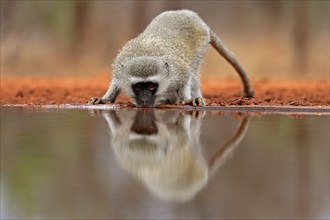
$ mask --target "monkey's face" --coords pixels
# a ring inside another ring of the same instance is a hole
[[[160,57],[142,56],[144,57],[137,57],[126,60],[122,64],[118,64],[115,68],[115,74],[118,83],[125,94],[139,107],[153,107],[164,103],[164,100],[168,99],[167,94],[172,81],[175,74],[170,74],[170,68],[168,63]]]
[[[155,102],[155,95],[158,89],[158,83],[148,81],[146,82],[139,82],[132,85],[132,90],[135,96],[135,101],[137,106],[151,107],[154,106]]]

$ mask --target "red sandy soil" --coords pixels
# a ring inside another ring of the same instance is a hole
[[[255,106],[322,106],[330,107],[330,90],[329,81],[301,81],[297,82],[288,80],[284,81],[279,81],[261,80],[252,82],[255,92],[255,98],[242,98],[240,80],[204,80],[202,83],[202,90],[208,106],[240,106],[244,105]],[[0,105],[11,104],[23,104],[34,105],[57,104],[86,104],[90,97],[101,97],[107,90],[109,83],[109,76],[102,74],[96,77],[82,78],[78,79],[70,77],[45,78],[25,77],[1,77],[1,94]],[[121,94],[116,103],[128,103],[128,98]]]

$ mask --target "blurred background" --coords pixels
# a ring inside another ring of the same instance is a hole
[[[253,79],[329,79],[329,1],[179,1],[46,1],[37,1],[1,0],[1,19],[0,23],[1,51],[1,75],[28,75],[45,76],[64,75],[77,77],[88,76],[111,71],[111,65],[118,50],[130,39],[138,35],[154,17],[165,10],[176,9],[190,9],[197,12],[214,31],[221,37],[224,42],[236,55]],[[235,72],[213,49],[209,49],[202,68],[203,78],[222,77],[236,77]]]

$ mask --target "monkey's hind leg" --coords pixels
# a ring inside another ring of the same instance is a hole
[[[232,52],[228,49],[217,35],[211,30],[210,29],[211,44],[229,63],[233,66],[239,75],[242,81],[244,89],[243,90],[243,96],[246,97],[254,97],[254,91],[251,85],[246,72],[241,64]]]
[[[114,103],[121,90],[120,88],[114,80],[113,80],[108,90],[105,95],[101,98],[95,97],[91,98],[88,103],[90,105],[103,104],[110,103]]]

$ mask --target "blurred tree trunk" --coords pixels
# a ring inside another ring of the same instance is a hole
[[[87,32],[87,28],[89,19],[89,9],[90,5],[88,1],[75,1],[74,11],[73,30],[73,48],[74,60],[77,60],[83,51],[84,46]]]
[[[132,29],[132,33],[134,37],[137,33],[141,33],[151,21],[150,14],[147,13],[154,11],[150,9],[155,5],[152,5],[152,1],[148,1],[138,0],[140,1],[135,1],[135,4],[133,8],[132,15],[132,20],[133,18],[132,24],[133,28]],[[171,0],[172,1],[167,1],[161,2],[161,8],[163,9],[160,13],[167,10],[176,10],[181,9],[182,3],[181,1],[177,1]]]
[[[295,68],[299,73],[300,74],[306,74],[308,66],[309,40],[308,16],[307,4],[308,2],[303,1],[293,5],[294,9],[293,7],[294,12],[295,22],[292,30],[293,44],[293,50],[294,50],[293,54],[294,58],[293,60]]]
[[[281,1],[266,1],[266,9],[267,13],[269,16],[269,23],[270,21],[269,29],[270,27],[273,31],[275,28],[275,32],[277,32],[281,25],[281,19],[283,16],[283,2]]]
[[[182,9],[182,1],[178,1],[178,0],[176,1],[172,0],[170,1],[165,1],[164,4],[164,9],[167,10],[177,10]]]
[[[0,5],[0,41],[1,45],[1,49],[0,65],[6,64],[9,69],[13,70],[17,68],[17,64],[19,60],[20,55],[19,50],[23,42],[18,40],[12,40],[15,32],[15,29],[20,30],[15,27],[15,11],[18,7],[18,3],[16,0],[8,1],[3,1],[1,0]],[[8,47],[8,44],[12,46]]]
[[[12,25],[11,25],[13,22],[13,16],[17,3],[17,1],[15,0],[11,0],[13,1],[1,1],[0,10],[0,24],[1,22],[0,29],[0,36],[2,41],[4,37],[5,36],[11,31],[10,29]]]
[[[143,32],[148,23],[147,18],[146,12],[147,14],[147,9],[148,1],[135,1],[135,4],[132,13],[133,17],[132,15],[132,35],[135,36],[139,33]]]

